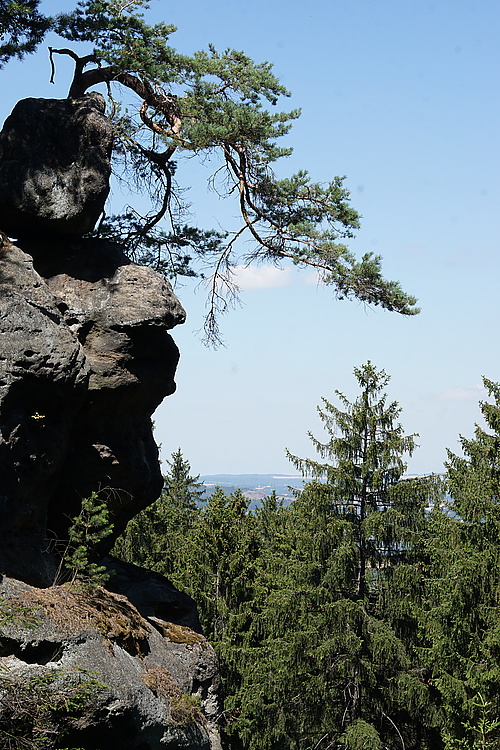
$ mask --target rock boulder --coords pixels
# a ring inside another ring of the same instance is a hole
[[[216,721],[220,713],[218,664],[214,651],[203,636],[187,627],[171,621],[146,618],[123,596],[100,589],[83,592],[66,586],[38,589],[4,577],[0,585],[0,744],[11,736],[28,741],[42,733],[58,735],[60,746],[99,750],[115,747],[121,750],[178,750],[221,750]]]
[[[53,100],[33,98],[21,100],[7,119],[0,134],[0,228],[13,238],[61,236],[80,236],[92,230],[101,214],[109,192],[110,162],[113,140],[113,130],[110,122],[104,115],[104,97],[94,91],[78,99]]]

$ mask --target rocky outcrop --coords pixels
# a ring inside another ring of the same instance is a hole
[[[202,632],[195,603],[189,596],[175,588],[164,576],[132,564],[121,561],[114,557],[106,556],[101,561],[111,574],[111,579],[106,583],[106,588],[115,593],[126,596],[142,615],[152,622],[169,621],[191,629],[198,633]]]
[[[151,427],[151,415],[161,401],[175,390],[174,376],[179,354],[168,330],[185,320],[185,313],[164,276],[130,261],[118,245],[96,239],[82,239],[81,235],[93,228],[108,195],[113,128],[104,114],[104,99],[93,92],[75,100],[26,99],[17,104],[0,134],[0,403],[0,571],[35,585],[52,584],[58,564],[58,550],[66,544],[70,519],[78,513],[82,498],[96,491],[107,501],[115,531],[98,552],[105,553],[131,517],[158,497],[163,483]],[[13,245],[7,235],[19,238]]]
[[[65,746],[94,750],[115,747],[121,750],[151,750],[184,748],[188,750],[220,750],[217,721],[220,710],[218,699],[218,669],[215,654],[203,636],[185,626],[157,618],[146,619],[125,597],[99,589],[84,592],[63,586],[39,590],[4,577],[0,585],[0,743],[12,735],[21,740],[54,733]]]
[[[175,390],[174,376],[179,353],[167,330],[184,321],[185,313],[164,276],[130,262],[117,246],[97,239],[69,242],[31,243],[5,246],[0,258],[0,491],[0,569],[5,573],[38,586],[53,583],[58,551],[50,546],[68,538],[69,519],[78,513],[81,498],[98,489],[107,502],[116,531],[101,547],[104,554],[132,516],[159,497],[163,483],[151,426],[151,415],[163,398]]]
[[[60,235],[80,236],[92,230],[102,210],[109,192],[110,162],[113,140],[113,127],[104,114],[105,105],[103,96],[93,91],[78,99],[54,100],[32,98],[21,100],[7,119],[0,135],[0,226],[9,236],[18,238]]]
[[[82,499],[96,492],[106,503],[114,531],[93,550],[96,560],[105,556],[130,518],[159,497],[163,484],[150,417],[161,401],[175,390],[174,374],[180,354],[168,331],[185,319],[184,311],[165,276],[131,262],[118,245],[103,240],[82,238],[95,224],[107,194],[112,130],[103,113],[102,96],[91,93],[79,100],[56,102],[29,100],[18,104],[0,135],[0,745],[15,737],[36,747],[37,738],[44,737],[44,747],[75,747],[94,750],[117,746],[125,750],[218,750],[219,678],[215,654],[201,634],[195,603],[160,575],[105,557],[103,562],[113,573],[106,588],[58,585],[72,518],[80,512]]]

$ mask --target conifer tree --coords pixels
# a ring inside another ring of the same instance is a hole
[[[203,499],[205,494],[205,489],[203,483],[199,481],[199,475],[194,477],[190,475],[191,468],[189,462],[184,459],[180,448],[171,454],[171,461],[167,461],[169,469],[164,478],[163,500],[168,503],[171,508],[177,508],[182,515],[189,516],[191,511],[196,511]]]
[[[38,9],[40,0],[0,0],[0,69],[10,58],[15,57],[21,59],[24,55],[34,52],[53,22],[52,18],[43,16]]]
[[[73,520],[69,530],[69,536],[68,549],[64,557],[64,566],[69,573],[71,582],[78,581],[81,585],[91,588],[106,582],[110,575],[106,568],[96,562],[96,548],[101,541],[112,533],[113,527],[109,520],[109,515],[106,503],[100,500],[99,495],[93,491],[90,496],[82,499],[80,512]]]
[[[369,362],[354,371],[361,393],[353,403],[337,391],[342,407],[336,407],[325,399],[318,411],[329,436],[325,443],[310,437],[323,462],[288,455],[296,467],[313,480],[292,505],[293,526],[300,539],[296,545],[296,561],[289,566],[296,579],[292,587],[304,596],[303,615],[296,620],[314,635],[307,649],[322,666],[309,711],[316,714],[319,726],[309,726],[309,747],[321,747],[318,727],[323,729],[323,743],[345,742],[355,747],[357,728],[364,735],[377,734],[387,747],[429,747],[424,737],[418,736],[407,708],[406,676],[411,667],[411,660],[402,637],[393,628],[390,616],[384,616],[391,594],[392,570],[407,562],[425,525],[425,511],[433,481],[404,480],[404,454],[411,454],[415,447],[414,435],[406,436],[397,420],[401,410],[396,402],[389,402],[383,390],[390,378]],[[295,649],[299,659],[304,651]]]
[[[115,171],[142,195],[150,195],[152,208],[144,214],[130,206],[121,214],[103,220],[98,234],[122,241],[133,258],[172,275],[211,277],[206,333],[212,341],[218,337],[217,313],[224,311],[237,292],[230,272],[238,262],[267,261],[278,265],[289,262],[301,267],[316,269],[323,282],[331,286],[338,298],[353,298],[410,316],[418,312],[415,298],[405,293],[398,283],[383,278],[380,257],[367,252],[358,260],[345,245],[359,227],[360,216],[351,206],[343,177],[334,177],[326,184],[313,182],[304,168],[288,178],[278,179],[273,172],[276,162],[292,153],[289,147],[280,146],[280,138],[288,133],[300,110],[277,112],[272,108],[289,93],[276,77],[269,62],[256,63],[243,52],[229,49],[219,53],[213,46],[186,56],[169,45],[175,26],[163,22],[153,25],[146,23],[142,12],[150,7],[146,0],[82,0],[54,19],[37,18],[37,0],[2,3],[0,18],[14,14],[19,25],[12,31],[12,42],[1,48],[9,55],[32,50],[48,25],[68,46],[49,48],[53,77],[59,55],[67,55],[76,63],[67,98],[78,98],[101,83],[107,89],[115,135]],[[209,184],[216,185],[219,194],[236,200],[241,225],[233,231],[215,231],[186,224],[188,213],[182,187],[178,186],[183,161],[195,156],[215,165]],[[251,241],[246,255],[241,249],[241,238]],[[132,97],[137,105],[126,110],[122,103]]]
[[[221,488],[216,488],[215,492],[210,496],[191,529],[182,571],[176,581],[192,595],[196,594],[202,623],[207,636],[217,645],[237,637],[237,632],[245,630],[239,617],[253,597],[254,562],[256,554],[254,524],[252,514],[248,511],[249,501],[239,489],[227,496]]]
[[[345,410],[335,406],[323,397],[323,406],[317,410],[330,439],[324,444],[309,433],[314,448],[326,462],[322,463],[309,459],[300,459],[287,451],[288,458],[303,475],[325,483],[331,498],[331,506],[337,516],[347,520],[352,530],[357,550],[356,594],[361,599],[366,595],[369,579],[373,579],[373,572],[382,565],[386,565],[389,558],[401,555],[414,527],[424,520],[421,498],[405,490],[412,485],[402,479],[406,466],[402,456],[412,454],[415,447],[414,435],[404,436],[402,425],[395,423],[401,411],[396,402],[387,403],[387,394],[381,392],[390,379],[383,370],[379,371],[368,361],[363,367],[353,369],[361,391],[360,396],[352,404],[339,390],[335,392]]]
[[[192,476],[190,464],[183,456],[180,448],[171,454],[171,461],[167,461],[169,468],[164,478],[164,489],[159,499],[132,519],[127,526],[126,530],[116,542],[113,553],[125,561],[132,562],[168,576],[175,574],[177,561],[182,557],[181,549],[186,542],[189,529],[197,517],[204,492],[198,476]]]
[[[481,402],[480,406],[487,428],[476,425],[474,438],[460,438],[463,455],[459,456],[448,450],[447,477],[449,500],[440,508],[436,508],[429,518],[424,609],[421,620],[423,633],[422,654],[442,713],[440,721],[446,750],[496,748],[500,740],[500,726],[497,721],[500,710],[500,628],[498,622],[500,589],[500,385],[484,378],[484,386],[495,403]]]

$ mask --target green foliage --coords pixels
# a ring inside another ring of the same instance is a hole
[[[203,483],[198,481],[200,476],[192,477],[190,474],[191,467],[188,461],[184,459],[180,447],[177,451],[173,452],[171,456],[172,460],[167,462],[169,470],[164,478],[164,489],[163,494],[169,501],[172,507],[176,508],[181,515],[185,516],[185,521],[189,523],[193,512],[197,510],[204,496],[205,492]]]
[[[141,676],[141,678],[148,688],[168,701],[170,710],[170,718],[175,724],[183,726],[204,720],[201,710],[201,700],[199,696],[188,693],[183,693],[179,687],[174,681],[169,671],[164,667],[156,666],[158,667],[149,667]]]
[[[188,725],[200,720],[203,715],[201,711],[201,700],[199,696],[188,693],[182,693],[179,697],[172,700],[171,705],[172,719],[179,725]]]
[[[227,497],[219,490],[203,506],[185,499],[178,504],[185,512],[175,517],[175,502],[146,542],[151,549],[162,549],[154,568],[167,574],[198,601],[203,625],[219,654],[225,689],[225,744],[228,750],[323,750],[338,748],[381,748],[393,750],[483,750],[499,746],[500,630],[498,619],[500,568],[499,467],[500,386],[484,380],[495,402],[481,404],[487,428],[476,428],[474,439],[462,439],[463,456],[449,455],[445,488],[440,477],[405,479],[404,453],[414,449],[414,435],[406,436],[397,420],[401,409],[382,392],[389,378],[368,363],[355,371],[361,395],[352,403],[341,394],[339,408],[324,400],[319,412],[329,435],[326,441],[313,440],[321,461],[294,458],[295,465],[313,477],[288,507],[273,495],[252,512],[240,492]],[[172,464],[183,467],[181,453]]]
[[[447,480],[450,499],[430,514],[425,545],[425,587],[421,615],[421,658],[425,661],[433,685],[438,692],[442,710],[443,734],[449,747],[497,747],[499,732],[495,723],[499,713],[500,667],[500,632],[498,626],[498,604],[500,600],[500,530],[498,468],[499,464],[500,386],[484,378],[485,387],[495,403],[481,403],[481,409],[487,426],[486,430],[477,426],[473,439],[461,438],[463,456],[448,453]]]
[[[10,59],[14,57],[21,59],[24,55],[34,52],[52,23],[52,19],[41,15],[38,10],[39,0],[0,0],[0,69]]]
[[[0,711],[0,746],[6,750],[54,750],[61,747],[68,734],[75,730],[78,721],[82,715],[106,687],[84,670],[72,673],[61,669],[28,676],[17,677],[7,674],[0,674],[0,689],[2,696]]]
[[[0,20],[11,35],[7,44],[0,48],[0,59],[34,50],[48,27],[85,54],[81,57],[73,48],[49,49],[54,75],[56,54],[69,55],[75,62],[75,74],[68,95],[75,98],[101,83],[107,85],[116,143],[115,171],[141,194],[150,193],[151,209],[145,217],[130,208],[120,215],[106,218],[101,225],[102,234],[125,243],[134,259],[172,275],[211,277],[206,332],[210,341],[219,339],[217,317],[234,299],[237,290],[231,279],[231,270],[240,262],[294,263],[300,267],[314,267],[324,283],[331,285],[338,298],[353,298],[407,315],[418,313],[415,298],[403,292],[398,283],[383,278],[380,257],[367,252],[358,261],[345,244],[359,226],[359,215],[350,205],[344,178],[335,177],[325,184],[313,182],[305,170],[281,180],[274,173],[275,165],[292,152],[290,146],[280,146],[280,139],[287,135],[300,110],[273,112],[279,99],[290,94],[274,74],[270,62],[256,63],[243,52],[229,48],[220,53],[212,46],[191,55],[180,54],[169,43],[176,27],[163,22],[149,26],[142,13],[150,8],[146,0],[80,0],[75,7],[50,20],[37,14],[38,1],[12,2],[0,2]],[[188,205],[176,181],[179,165],[194,154],[215,167],[209,183],[220,195],[236,198],[242,223],[233,232],[205,230],[186,224]],[[121,101],[129,91],[143,104],[126,109]],[[240,239],[249,239],[251,249],[244,255]]]
[[[92,492],[89,498],[83,498],[79,515],[74,518],[69,530],[69,546],[64,558],[64,566],[69,573],[72,583],[76,581],[91,588],[104,583],[109,577],[105,567],[97,564],[92,559],[97,544],[112,533],[113,526],[109,522],[109,515],[106,504],[100,500],[97,492]]]
[[[362,394],[351,404],[342,393],[335,391],[345,411],[323,399],[323,407],[318,407],[318,412],[329,437],[325,444],[308,434],[321,458],[329,460],[325,463],[299,458],[287,452],[288,457],[303,474],[324,481],[329,511],[346,525],[347,534],[356,547],[357,591],[361,598],[365,595],[370,579],[380,578],[380,567],[386,566],[388,557],[401,558],[415,531],[423,524],[425,504],[416,482],[401,480],[406,467],[402,457],[406,453],[411,455],[415,447],[414,435],[404,436],[402,426],[395,423],[401,411],[396,402],[387,403],[387,395],[380,393],[390,379],[383,371],[379,371],[369,362],[361,368],[355,368],[354,372]]]
[[[7,626],[35,628],[39,624],[38,615],[38,610],[32,606],[25,605],[20,600],[19,602],[8,599],[0,595],[0,629]]]
[[[14,601],[5,597],[0,594],[0,656],[2,656],[4,651],[4,640],[1,634],[2,629],[6,627],[15,627],[34,629],[38,626],[40,621],[38,616],[39,612],[37,607],[29,606],[24,604],[20,601]],[[0,673],[5,671],[5,667],[0,664]]]
[[[204,491],[197,477],[191,476],[189,462],[183,458],[181,450],[179,449],[170,456],[172,460],[167,462],[169,469],[164,479],[164,489],[159,499],[132,519],[129,523],[123,535],[116,541],[113,553],[122,559],[154,570],[177,580],[178,571],[175,561],[182,559],[184,555],[183,551],[189,537],[190,531],[198,516],[198,510]]]
[[[432,483],[403,480],[405,465],[401,455],[414,449],[414,436],[406,436],[396,421],[401,409],[381,392],[389,378],[369,363],[354,371],[362,394],[353,404],[337,391],[343,410],[324,400],[319,412],[329,436],[325,444],[310,436],[324,463],[288,455],[298,469],[314,478],[292,502],[279,538],[282,554],[259,555],[257,581],[266,583],[266,593],[256,617],[260,643],[255,655],[264,665],[259,669],[253,662],[250,684],[244,684],[233,705],[245,698],[245,709],[233,722],[246,747],[258,749],[259,743],[252,737],[265,735],[264,747],[311,748],[332,747],[341,742],[350,747],[364,747],[399,746],[401,733],[406,734],[405,742],[415,742],[415,721],[406,709],[410,688],[415,695],[426,691],[418,677],[411,683],[404,679],[413,666],[402,633],[397,632],[391,617],[385,616],[392,598],[391,570],[403,567],[425,523],[424,510]],[[266,695],[266,712],[248,694],[251,688],[253,694]],[[422,732],[415,746],[424,747]]]
[[[343,735],[339,738],[339,743],[348,750],[382,750],[383,748],[379,735],[373,727],[362,720],[358,720],[352,723]]]
[[[471,737],[471,740],[454,738],[446,732],[443,734],[444,744],[444,750],[491,750],[498,748],[500,723],[499,719],[492,716],[493,704],[485,699],[480,693],[472,700],[472,704],[478,711],[478,715],[474,722],[468,721],[463,723],[463,727]]]

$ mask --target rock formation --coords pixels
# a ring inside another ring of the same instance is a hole
[[[1,332],[0,365],[0,503],[4,514],[0,534],[2,572],[38,586],[53,583],[58,553],[47,546],[67,539],[70,519],[78,513],[80,499],[97,489],[107,500],[116,533],[103,544],[103,553],[112,546],[114,539],[132,516],[159,496],[162,487],[157,448],[152,435],[151,415],[161,401],[175,390],[174,376],[179,354],[168,330],[186,317],[166,278],[150,269],[132,264],[117,246],[97,240],[51,241],[27,241],[5,247],[0,263]]]
[[[104,556],[131,517],[159,497],[163,484],[150,417],[163,398],[175,390],[174,374],[180,354],[168,331],[186,317],[165,276],[131,262],[117,244],[81,236],[95,226],[109,188],[112,130],[103,113],[102,97],[93,93],[74,101],[20,101],[0,135],[0,284],[0,573],[4,576],[0,591],[0,655],[11,679],[30,680],[31,673],[56,675],[56,685],[79,666],[97,672],[106,691],[71,730],[82,734],[76,745],[94,750],[98,735],[120,737],[119,747],[146,750],[162,747],[218,748],[214,717],[217,712],[217,676],[214,653],[201,636],[194,603],[159,576],[114,561],[109,591],[83,598],[55,584],[71,518],[78,513],[82,498],[95,491],[106,501],[115,533],[101,542],[98,552]],[[38,613],[33,628],[1,617],[1,606],[20,611],[33,605]],[[202,708],[183,714],[187,726],[181,730],[175,707],[186,694],[198,694]],[[104,627],[102,611],[123,610],[122,633],[118,639]],[[126,646],[137,625],[142,645]],[[67,608],[67,619],[54,612],[56,608]],[[45,657],[51,648],[58,657]]]
[[[39,236],[44,233],[51,235],[80,236],[93,229],[102,211],[109,192],[110,160],[113,138],[112,126],[104,114],[104,98],[95,91],[75,100],[51,100],[31,98],[20,101],[5,122],[0,138],[0,227],[11,237]]]
[[[0,713],[0,744],[3,729],[19,740],[20,729],[36,739],[37,734],[56,732],[61,746],[100,750],[113,747],[122,750],[142,750],[157,748],[184,748],[188,750],[214,750],[220,747],[216,721],[219,710],[217,662],[213,651],[204,637],[187,627],[156,619],[151,622],[141,616],[127,598],[101,589],[89,594],[62,587],[37,589],[5,577],[0,584],[0,614],[8,621],[3,625],[0,646],[1,690]]]

